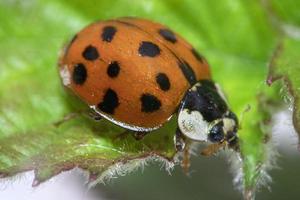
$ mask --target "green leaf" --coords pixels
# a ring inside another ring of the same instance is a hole
[[[299,76],[300,68],[300,61],[298,53],[300,49],[300,40],[293,39],[288,37],[285,37],[280,44],[276,50],[269,70],[268,81],[270,85],[275,81],[279,79],[282,79],[286,85],[288,91],[292,98],[290,104],[293,104],[293,123],[296,130],[299,135],[300,133],[300,90],[299,92],[300,82]]]
[[[285,2],[278,0],[271,0],[273,1],[269,1],[270,7],[274,13],[273,13],[275,16],[276,17],[282,21],[287,24],[298,25],[299,27],[300,23],[300,15],[299,11],[300,3],[299,1],[289,0],[283,1]]]
[[[300,97],[299,90],[300,81],[298,77],[300,68],[299,63],[299,56],[296,54],[299,52],[300,44],[300,15],[298,11],[300,6],[299,2],[288,0],[283,3],[277,0],[274,0],[270,5],[271,10],[270,15],[277,23],[275,23],[276,29],[281,30],[282,35],[281,38],[282,38],[277,47],[274,51],[274,54],[270,64],[267,80],[270,86],[274,81],[279,80],[283,80],[289,95],[286,99],[290,99],[289,103],[293,108],[293,124],[299,136],[300,134],[300,111],[299,106],[300,104],[299,95]]]
[[[82,115],[55,128],[54,123],[62,119],[66,114],[83,109],[85,107],[68,95],[61,86],[57,70],[57,60],[60,49],[76,32],[93,21],[123,16],[135,16],[151,19],[167,25],[190,41],[210,62],[214,79],[223,87],[232,108],[239,116],[243,115],[242,128],[239,132],[242,162],[235,158],[238,165],[236,171],[238,183],[247,198],[253,198],[257,184],[265,181],[265,170],[270,168],[272,161],[267,139],[269,133],[267,129],[271,106],[269,98],[275,99],[277,89],[266,89],[264,82],[267,72],[266,65],[276,42],[277,35],[268,20],[264,8],[258,1],[226,0],[221,2],[205,0],[190,0],[184,1],[174,0],[158,1],[136,0],[130,1],[130,7],[127,0],[103,1],[45,1],[9,1],[0,3],[0,39],[1,43],[0,54],[0,173],[4,176],[11,176],[19,172],[34,169],[36,174],[35,185],[50,178],[61,171],[79,167],[89,171],[93,180],[106,170],[129,162],[132,166],[140,162],[141,158],[156,156],[172,161],[175,152],[172,139],[176,125],[176,118],[160,130],[150,134],[141,141],[136,141],[130,136],[118,137],[124,130],[106,121],[94,122]],[[251,108],[248,112],[244,112],[249,104]]]
[[[46,180],[61,171],[78,167],[88,170],[93,178],[117,163],[125,163],[137,158],[158,156],[171,160],[175,153],[172,140],[175,125],[174,121],[145,138],[144,142],[135,141],[130,135],[126,135],[122,138],[117,136],[125,131],[105,121],[101,122],[95,122],[83,116],[65,123],[58,127],[53,124],[62,119],[65,115],[83,108],[77,101],[68,96],[63,89],[58,76],[57,63],[58,52],[70,34],[72,34],[85,25],[83,17],[59,3],[31,3],[25,4],[14,4],[2,3],[0,8],[1,34],[2,47],[0,51],[1,57],[1,65],[0,136],[0,173],[4,176],[10,176],[26,170],[35,170],[36,178],[34,185]],[[57,9],[62,9],[64,14],[54,14]]]

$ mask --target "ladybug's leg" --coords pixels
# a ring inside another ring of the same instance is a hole
[[[98,121],[102,119],[102,118],[99,114],[92,110],[88,112],[88,116],[96,121]]]
[[[81,110],[78,111],[69,113],[64,116],[63,119],[60,120],[54,123],[54,126],[58,126],[57,127],[66,122],[76,118],[82,115],[84,115],[88,117],[93,119],[93,120],[97,121],[101,120],[102,117],[100,115],[93,111]]]
[[[129,135],[133,136],[136,140],[140,140],[144,138],[144,136],[148,134],[150,132],[142,132],[127,130],[125,130],[125,131],[118,135],[117,135],[115,139],[122,139],[126,138]]]
[[[181,166],[183,170],[183,172],[187,175],[189,174],[190,164],[190,156],[191,158],[190,147],[191,143],[187,141],[186,145],[183,152],[183,157],[181,162]]]
[[[125,130],[121,133],[115,136],[113,140],[117,140],[121,139],[121,140],[126,138],[127,136],[132,134],[132,132],[131,131],[126,129],[127,130]]]
[[[189,173],[190,161],[190,143],[188,140],[187,142],[185,137],[179,128],[180,127],[177,127],[175,136],[174,137],[174,143],[176,150],[183,153],[183,155],[182,153],[183,158],[181,162],[181,166],[185,174],[187,174]]]
[[[186,145],[184,144],[186,144],[184,135],[183,134],[179,128],[180,127],[177,127],[176,132],[174,138],[174,143],[176,150],[181,152],[182,151],[183,151]]]
[[[144,138],[145,136],[146,135],[150,132],[141,132],[135,131],[133,135],[133,136],[136,140],[140,140]]]
[[[62,124],[73,119],[77,117],[82,113],[79,112],[71,112],[73,113],[69,113],[64,116],[61,120],[54,122],[54,123],[53,125],[57,127],[58,127]]]
[[[218,143],[210,144],[210,145],[205,148],[205,149],[201,151],[201,155],[206,156],[211,156],[217,153],[221,148],[225,148],[226,144],[226,142],[224,141],[220,143]]]

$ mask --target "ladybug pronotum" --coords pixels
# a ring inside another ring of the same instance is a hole
[[[174,138],[176,150],[183,150],[186,138],[197,141],[208,141],[215,144],[225,144],[237,150],[237,138],[238,121],[236,115],[229,110],[223,94],[218,86],[212,81],[208,64],[204,57],[195,50],[188,42],[165,26],[145,19],[127,17],[93,23],[78,33],[65,48],[59,60],[59,71],[64,86],[69,89],[92,109],[98,115],[128,130],[134,131],[136,136],[143,136],[147,133],[159,128],[177,112],[178,126]]]

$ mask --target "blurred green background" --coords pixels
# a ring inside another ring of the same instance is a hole
[[[211,65],[214,79],[222,85],[229,97],[229,101],[235,112],[240,115],[248,103],[253,107],[248,115],[240,136],[243,141],[243,154],[250,159],[245,159],[244,169],[248,186],[252,184],[258,179],[252,177],[254,171],[259,164],[266,161],[264,154],[264,145],[260,143],[263,134],[258,123],[264,118],[264,111],[259,110],[256,96],[257,92],[265,88],[265,80],[268,71],[267,66],[274,49],[283,31],[280,25],[298,26],[300,22],[300,2],[292,0],[281,1],[277,0],[226,0],[222,1],[200,0],[117,0],[113,1],[47,0],[0,0],[0,138],[0,169],[14,169],[33,155],[40,151],[59,154],[61,150],[68,146],[72,150],[76,149],[75,143],[87,134],[78,129],[75,137],[72,129],[64,132],[63,138],[54,138],[52,133],[44,126],[45,122],[51,122],[61,118],[69,110],[69,106],[61,103],[66,101],[57,77],[56,66],[58,54],[62,46],[77,32],[85,26],[94,21],[108,19],[120,16],[136,16],[151,19],[167,25],[191,42],[196,49],[205,56]],[[156,164],[146,168],[144,173],[137,172],[118,179],[114,184],[104,187],[108,194],[113,194],[119,199],[139,199],[143,197],[150,199],[181,199],[188,195],[187,199],[241,199],[240,193],[233,189],[231,176],[228,167],[222,159],[214,158],[194,158],[190,178],[186,177],[177,167],[171,178],[165,171],[159,171]],[[270,172],[275,181],[271,195],[265,190],[257,196],[262,199],[282,199],[282,197],[297,197],[297,186],[294,173],[300,162],[292,157],[284,155],[278,163],[284,170]],[[51,170],[40,172],[45,180],[55,173]],[[74,155],[70,153],[65,157],[59,157],[54,165],[68,158],[74,159]],[[98,153],[95,149],[86,148],[79,154]],[[172,145],[168,143],[162,150],[170,154]],[[93,134],[90,139],[103,145],[103,138],[94,138]],[[30,140],[30,144],[26,146],[23,142],[24,134]],[[37,127],[46,135],[38,134],[32,130]],[[33,140],[41,138],[42,144],[36,144]],[[51,145],[58,148],[48,152]],[[109,144],[119,148],[121,144]],[[16,150],[17,156],[9,151]],[[6,157],[7,152],[11,153],[10,157]]]

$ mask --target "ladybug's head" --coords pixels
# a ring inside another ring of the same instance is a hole
[[[213,143],[222,143],[226,141],[230,147],[234,148],[238,148],[237,145],[238,140],[237,136],[238,124],[238,120],[235,114],[228,109],[227,103],[224,96],[219,87],[215,85],[212,81],[206,80],[197,82],[191,89],[190,88],[184,97],[179,108],[178,119],[178,125],[182,133],[188,138],[197,141],[209,141]]]
[[[215,143],[221,143],[225,141],[229,144],[230,147],[236,148],[238,140],[237,136],[238,126],[238,121],[236,116],[233,112],[229,111],[224,115],[226,116],[223,117],[215,120],[208,124],[207,135],[209,141]]]

